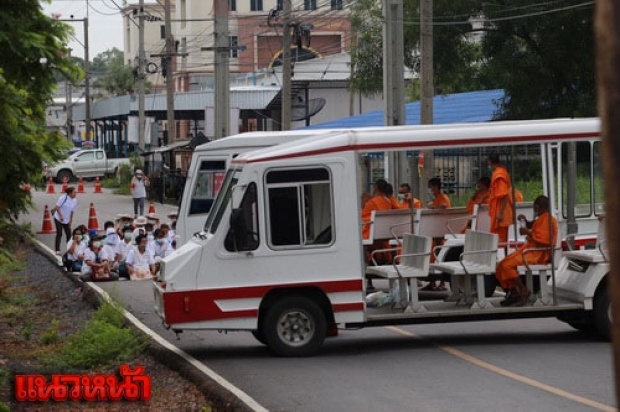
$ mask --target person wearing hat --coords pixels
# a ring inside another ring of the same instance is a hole
[[[145,216],[147,219],[149,223],[153,224],[153,229],[155,229],[159,228],[160,224],[160,218],[154,213],[147,213]]]
[[[136,169],[132,178],[130,185],[130,189],[133,200],[134,208],[134,218],[144,215],[144,206],[146,195],[146,188],[150,186],[150,182],[147,176],[145,176],[141,169]]]
[[[108,281],[117,280],[118,276],[110,272],[108,259],[103,252],[102,240],[107,236],[103,235],[99,235],[96,230],[91,230],[89,233],[89,240],[88,247],[84,253],[84,262],[82,266],[81,276],[80,276],[83,281]]]
[[[143,234],[141,235],[146,235],[146,226],[148,222],[148,220],[143,216],[139,216],[138,218],[134,219],[133,224],[134,229],[133,233],[133,237],[134,243],[137,236]]]

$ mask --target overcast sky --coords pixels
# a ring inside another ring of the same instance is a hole
[[[91,62],[98,54],[115,47],[123,51],[123,37],[122,18],[117,5],[122,6],[124,0],[88,0],[88,15],[87,11],[87,0],[52,0],[51,3],[41,2],[45,14],[61,14],[60,19],[70,19],[72,14],[74,19],[82,19],[87,16],[89,20],[89,55]],[[84,58],[84,40],[83,21],[68,23],[75,28],[75,38],[71,39],[70,45],[73,55]]]

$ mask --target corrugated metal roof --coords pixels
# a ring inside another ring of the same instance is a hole
[[[253,87],[251,88],[240,88],[231,90],[230,99],[230,107],[248,110],[264,110],[279,92],[279,88],[269,87]],[[138,111],[138,102],[137,95],[121,96],[94,102],[92,109],[92,119],[99,119],[129,115]],[[200,91],[196,92],[174,93],[175,110],[181,111],[203,110],[207,107],[213,107],[215,99],[214,91]],[[166,94],[147,94],[145,98],[145,110],[150,111],[165,111],[167,107],[166,102]],[[85,109],[83,104],[73,107],[73,119],[82,122],[85,118]]]
[[[433,104],[434,124],[442,124],[483,122],[492,120],[498,108],[498,103],[505,95],[502,89],[491,90],[462,93],[434,97]],[[380,110],[314,125],[300,128],[301,129],[316,129],[349,128],[380,126],[384,125],[384,111]],[[420,125],[420,101],[406,103],[406,125]]]

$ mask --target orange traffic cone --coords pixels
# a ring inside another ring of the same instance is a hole
[[[92,193],[102,193],[102,191],[100,183],[99,177],[96,177],[94,189],[94,192]]]
[[[90,203],[89,217],[88,224],[88,230],[95,229],[95,230],[99,230],[99,225],[95,210],[94,205],[93,203]]]
[[[68,187],[68,179],[67,177],[63,177],[63,183],[61,188],[61,192],[64,193],[65,193]]]
[[[43,222],[41,231],[36,232],[39,234],[52,234],[56,233],[56,232],[52,223],[52,218],[51,213],[47,205],[45,205],[44,212]]]
[[[83,180],[81,176],[78,178],[77,193],[85,193],[83,182]]]
[[[55,192],[55,188],[52,177],[49,177],[48,182],[46,193],[50,194],[54,194]]]
[[[154,202],[152,201],[150,201],[149,210],[148,209],[148,214],[156,214]]]

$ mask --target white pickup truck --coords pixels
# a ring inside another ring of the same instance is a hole
[[[130,164],[130,158],[117,158],[109,159],[103,149],[91,149],[87,150],[81,150],[73,154],[65,160],[52,166],[47,172],[47,177],[53,177],[58,183],[62,183],[65,178],[69,181],[75,178],[80,177],[86,178],[103,177],[117,173],[118,168],[123,164]]]

